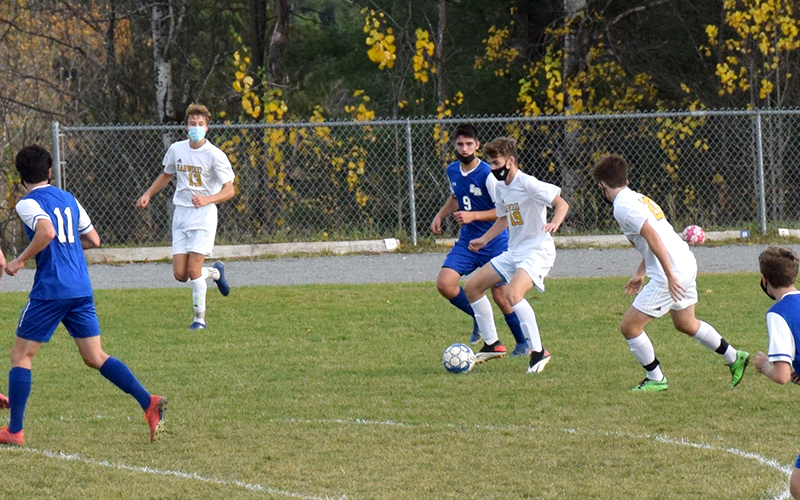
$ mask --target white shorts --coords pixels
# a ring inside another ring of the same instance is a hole
[[[173,215],[172,233],[173,231],[172,254],[181,254],[196,253],[211,257],[215,240],[217,224],[217,208],[214,203],[200,208],[176,206]]]
[[[550,252],[544,248],[536,252],[528,254],[522,258],[515,258],[507,251],[493,258],[490,262],[495,271],[502,277],[505,283],[509,283],[518,269],[522,269],[527,273],[537,291],[544,292],[545,286],[543,281],[551,269],[555,259],[555,251]]]
[[[685,290],[685,296],[681,301],[675,302],[670,295],[666,281],[658,281],[650,280],[639,293],[634,300],[633,307],[643,313],[653,317],[658,318],[666,314],[671,310],[680,311],[698,302],[698,295],[696,285],[696,274],[688,278],[684,279],[681,283]]]

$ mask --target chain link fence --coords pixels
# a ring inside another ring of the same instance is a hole
[[[618,229],[591,176],[591,167],[601,156],[614,151],[629,161],[631,187],[657,200],[677,230],[688,224],[699,224],[708,230],[745,229],[763,233],[771,227],[797,228],[800,215],[800,138],[797,111],[708,111],[560,117],[468,117],[440,119],[229,125],[212,125],[207,138],[228,154],[237,177],[235,198],[219,206],[218,244],[261,243],[399,237],[417,243],[417,238],[431,238],[430,222],[450,194],[444,167],[454,159],[451,133],[459,123],[474,123],[484,144],[499,136],[513,136],[519,145],[521,170],[562,187],[562,195],[572,206],[560,235],[615,234]],[[153,198],[147,210],[135,210],[135,201],[162,171],[161,161],[170,143],[186,138],[183,126],[107,126],[61,127],[54,123],[54,157],[61,159],[57,181],[82,202],[107,246],[137,246],[170,245],[171,238],[172,186]],[[456,237],[459,227],[449,219],[444,237]]]

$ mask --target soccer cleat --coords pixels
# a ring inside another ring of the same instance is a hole
[[[224,296],[228,296],[230,292],[230,287],[225,277],[225,271],[224,264],[220,261],[216,261],[213,266],[215,268],[219,271],[220,277],[218,280],[214,280],[220,292]]]
[[[749,353],[742,350],[737,350],[737,360],[729,366],[731,374],[731,378],[730,387],[736,387],[741,381],[745,371],[749,363]]]
[[[159,438],[161,433],[164,431],[164,414],[166,410],[167,400],[163,396],[151,395],[150,398],[150,404],[144,415],[150,429],[150,441],[153,442]]]
[[[631,389],[630,392],[653,392],[667,390],[668,388],[667,378],[665,376],[661,381],[657,381],[647,378],[646,378],[637,386]]]
[[[199,321],[195,321],[187,328],[190,330],[202,330],[207,329],[206,324],[198,322]]]
[[[11,433],[8,428],[5,426],[0,429],[0,444],[7,444],[16,445],[20,446],[24,444],[24,430],[20,430],[19,432],[15,433]]]
[[[527,355],[530,351],[531,352],[528,348],[527,342],[522,342],[524,343],[517,343],[514,349],[510,354],[514,357]]]
[[[474,326],[473,331],[470,337],[469,342],[472,346],[481,340],[481,333],[479,328],[476,321],[475,323],[474,321]]]
[[[8,397],[0,393],[0,409],[8,409],[9,407],[9,402]]]
[[[485,343],[481,350],[475,353],[475,365],[482,364],[492,359],[498,358],[502,358],[506,356],[506,349],[499,340],[494,343],[495,344],[489,345]]]
[[[551,356],[549,352],[546,349],[542,351],[532,351],[531,354],[529,366],[526,372],[528,374],[536,373],[535,374],[541,373],[550,362]]]

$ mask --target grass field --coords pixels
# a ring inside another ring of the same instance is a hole
[[[787,473],[800,448],[797,400],[800,388],[778,386],[749,368],[740,387],[729,389],[729,373],[721,358],[673,329],[667,317],[648,328],[671,388],[662,394],[632,394],[626,391],[644,377],[617,328],[631,300],[621,292],[625,279],[549,279],[546,293],[529,295],[553,361],[542,375],[525,375],[527,360],[509,357],[480,366],[467,375],[448,375],[441,365],[441,352],[449,343],[466,340],[470,321],[438,295],[432,283],[383,285],[235,288],[228,299],[209,293],[208,331],[188,332],[189,289],[97,291],[96,298],[106,351],[125,361],[150,391],[168,396],[167,432],[157,444],[150,444],[138,404],[83,364],[63,328],[34,360],[33,389],[26,416],[26,447],[0,447],[0,497],[77,499],[278,498],[420,499],[460,498],[613,499],[782,499],[788,485]],[[731,343],[752,353],[767,346],[763,314],[771,303],[758,288],[756,275],[701,275],[698,316],[712,323]],[[4,294],[0,307],[5,351],[11,346],[16,320],[26,298],[24,294]],[[0,362],[0,391],[5,392],[8,357]],[[506,326],[500,324],[500,335],[508,347],[514,345]]]

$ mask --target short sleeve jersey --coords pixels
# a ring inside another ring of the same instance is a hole
[[[57,234],[46,247],[36,255],[36,270],[30,298],[47,300],[86,297],[93,295],[85,257],[79,235],[87,233],[93,229],[91,221],[85,210],[70,193],[49,185],[44,185],[35,188],[17,203],[16,210],[24,224],[29,239],[33,239],[37,222],[42,219],[50,220]]]
[[[172,144],[168,150],[163,160],[164,172],[176,176],[176,188],[172,203],[177,206],[193,207],[192,198],[195,194],[207,196],[217,194],[225,183],[234,181],[234,174],[230,162],[224,152],[206,140],[202,146],[196,149],[190,148],[189,139]]]
[[[509,243],[508,247],[512,257],[519,258],[543,248],[550,248],[555,252],[555,245],[551,234],[542,229],[547,221],[547,208],[552,206],[552,202],[561,192],[560,187],[539,180],[519,170],[509,184],[498,182],[496,196],[496,209],[498,217],[507,217],[509,230]]]
[[[800,353],[797,348],[800,344],[800,291],[794,291],[786,294],[768,310],[766,320],[769,338],[768,358],[770,362],[782,361],[790,363],[795,371],[800,373]]]
[[[641,234],[641,229],[646,221],[657,232],[666,248],[674,271],[680,278],[687,278],[696,274],[696,259],[687,244],[674,230],[660,207],[649,198],[626,187],[618,193],[613,203],[613,213],[623,233],[641,254],[645,262],[647,276],[653,280],[666,281],[666,276],[660,263]]]
[[[483,211],[495,209],[495,190],[497,182],[491,172],[491,167],[482,160],[473,170],[464,173],[458,161],[449,165],[446,170],[450,185],[451,193],[458,201],[459,211]],[[493,226],[494,221],[474,221],[461,227],[459,241],[467,244],[472,240],[480,237]],[[490,242],[488,246],[499,245],[503,247],[500,251],[504,251],[507,245],[508,233],[504,231]]]

